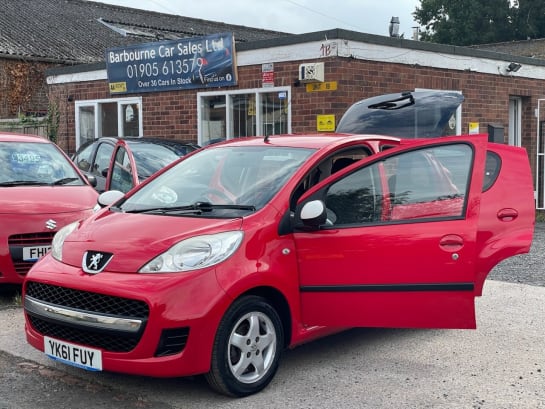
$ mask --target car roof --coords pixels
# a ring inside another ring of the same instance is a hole
[[[100,142],[108,142],[114,145],[119,141],[124,141],[130,144],[145,143],[151,143],[174,147],[181,146],[191,146],[195,148],[199,148],[199,146],[195,143],[187,141],[170,139],[166,139],[157,137],[117,137],[106,136],[88,141],[84,144],[80,146],[79,150],[92,144]]]
[[[5,142],[22,142],[45,143],[53,143],[45,138],[37,135],[6,132],[0,132],[0,141]]]
[[[159,144],[167,146],[174,146],[172,147],[181,146],[193,146],[197,147],[196,143],[186,141],[171,139],[156,138],[148,137],[127,137],[123,138],[117,138],[128,142],[129,144],[146,143],[150,143]]]
[[[381,135],[360,135],[337,133],[323,133],[319,134],[289,134],[273,135],[266,137],[248,137],[232,139],[207,146],[206,149],[224,145],[235,146],[262,146],[263,144],[287,147],[295,147],[317,149],[332,145],[354,141],[371,141],[394,142],[399,142],[400,138]]]

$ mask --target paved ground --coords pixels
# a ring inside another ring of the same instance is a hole
[[[483,296],[476,300],[478,330],[409,330],[355,329],[302,346],[285,354],[278,373],[271,385],[261,393],[244,399],[229,399],[211,392],[202,378],[170,379],[154,379],[106,373],[89,373],[53,362],[24,342],[24,326],[21,307],[0,306],[0,409],[53,408],[57,409],[99,407],[105,409],[124,407],[147,408],[199,408],[206,407],[239,408],[257,407],[270,408],[339,408],[454,409],[545,409],[545,311],[544,262],[545,228],[541,224],[536,230],[536,238],[531,253],[503,262],[491,275],[485,286]],[[524,280],[531,284],[520,284]]]

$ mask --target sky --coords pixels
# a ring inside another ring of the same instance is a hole
[[[398,17],[400,22],[399,35],[403,34],[404,38],[411,39],[413,34],[413,28],[417,25],[413,19],[412,13],[420,2],[419,0],[198,0],[194,1],[186,0],[100,0],[101,3],[105,3],[203,19],[226,23],[286,32],[297,34],[339,28],[354,31],[389,36],[389,24],[393,16]]]

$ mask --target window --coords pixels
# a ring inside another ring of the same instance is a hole
[[[443,132],[443,136],[448,136],[461,135],[462,131],[462,105],[461,103],[448,121],[446,126]],[[415,88],[415,91],[439,91],[437,92],[445,91],[449,90],[443,90],[425,89]],[[461,93],[461,91],[454,90],[451,92],[457,92]]]
[[[508,141],[509,145],[516,146],[521,146],[521,126],[522,98],[513,96],[509,98],[509,116],[508,137]]]
[[[142,101],[140,97],[135,98],[130,98],[112,99],[88,101],[76,101],[76,150],[82,145],[87,142],[103,136],[143,136],[142,114]]]
[[[198,102],[198,143],[203,146],[222,140],[250,136],[261,136],[291,132],[291,113],[289,104],[291,92],[290,87],[277,87],[273,88],[246,90],[227,92],[205,92],[197,94]]]
[[[98,146],[97,150],[94,164],[94,168],[92,173],[99,176],[106,176],[108,169],[110,165],[110,161],[114,147],[108,143],[102,143]]]
[[[472,149],[466,144],[454,144],[406,152],[388,158],[383,161],[358,169],[332,184],[327,191],[325,203],[328,213],[328,222],[333,225],[351,225],[367,223],[463,216],[465,199],[467,192],[472,161]]]
[[[497,179],[501,168],[501,161],[500,157],[495,152],[487,151],[486,161],[485,166],[485,173],[482,192],[484,192],[491,188]]]
[[[112,190],[119,190],[126,193],[128,191],[133,187],[133,173],[131,167],[129,156],[124,148],[119,148],[115,156],[115,160],[113,165],[112,178],[110,188]]]
[[[461,144],[434,147],[430,149],[417,150],[405,153],[389,158],[385,162],[385,167],[390,173],[388,180],[390,206],[387,212],[389,220],[417,219],[443,217],[462,217],[464,208],[464,201],[469,183],[470,172],[472,163],[472,149],[467,145]]]
[[[326,207],[328,210],[328,216],[329,222],[336,225],[343,224],[357,224],[369,222],[375,222],[379,220],[381,214],[383,193],[380,186],[380,181],[378,167],[374,165],[359,170],[351,174],[332,185],[329,190],[326,197]]]

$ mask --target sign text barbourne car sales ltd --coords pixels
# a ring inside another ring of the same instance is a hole
[[[135,93],[174,90],[193,88],[218,87],[236,85],[237,79],[233,33],[223,33],[208,36],[149,43],[125,47],[119,47],[106,50],[107,72],[109,86],[111,94]]]

